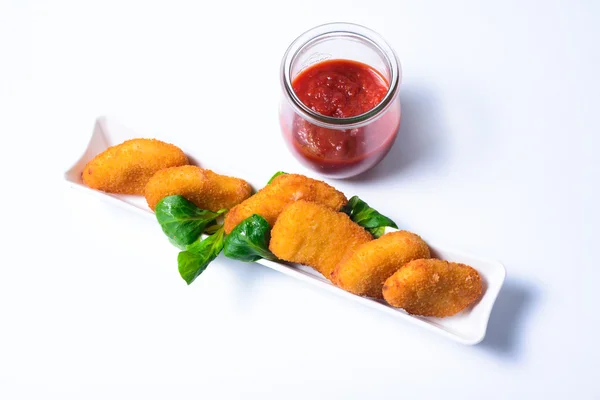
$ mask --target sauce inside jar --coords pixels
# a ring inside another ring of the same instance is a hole
[[[295,114],[291,125],[290,139],[292,147],[309,166],[333,177],[342,177],[354,175],[375,165],[385,156],[393,144],[400,122],[400,111],[398,106],[397,110],[392,108],[379,118],[365,126],[353,129],[331,129],[316,125]],[[390,84],[377,70],[360,62],[342,59],[324,61],[314,64],[300,72],[292,82],[293,90],[302,103],[317,113],[334,118],[347,118],[361,115],[375,108],[387,94]]]
[[[354,61],[337,59],[325,61],[315,64],[304,70],[294,78],[292,85],[295,93],[304,104],[319,114],[339,118],[347,118],[362,114],[374,108],[385,96],[390,85],[376,70],[365,64]]]

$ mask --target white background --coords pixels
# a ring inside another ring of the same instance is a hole
[[[348,399],[449,398],[464,399],[599,398],[600,348],[600,302],[598,249],[599,203],[600,3],[591,1],[367,1],[239,2],[65,1],[41,2],[0,0],[0,230],[0,397],[4,399],[151,399],[174,398],[233,399]],[[155,222],[66,187],[61,176],[85,147],[96,116],[106,114],[167,140],[173,139],[208,168],[245,178],[258,187],[277,170],[305,172],[285,150],[278,127],[279,62],[288,44],[301,32],[321,23],[340,20],[361,23],[381,33],[399,53],[404,73],[402,89],[403,117],[400,135],[391,153],[379,166],[360,178],[334,183],[348,195],[356,194],[428,240],[504,262],[509,274],[491,318],[486,340],[473,348],[459,344],[313,288],[264,267],[220,258],[189,288],[177,274],[176,254]]]

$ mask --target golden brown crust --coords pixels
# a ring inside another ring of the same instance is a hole
[[[482,280],[478,272],[470,266],[436,259],[419,259],[408,263],[386,280],[383,289],[383,296],[390,305],[404,309],[410,314],[439,317],[452,316],[477,302],[481,297],[483,290]]]
[[[402,266],[412,260],[430,257],[429,246],[417,235],[407,231],[391,232],[358,247],[356,251],[348,256],[337,265],[333,275],[333,282],[342,288],[355,294],[377,298],[383,298],[382,291],[384,282]]]
[[[285,174],[277,177],[269,184],[260,190],[254,195],[230,210],[225,219],[225,232],[229,233],[241,222],[254,214],[260,214],[272,227],[279,215],[287,205],[298,200],[305,200],[319,203],[335,211],[341,209],[347,202],[345,195],[324,182],[309,178],[305,176],[296,174]]]
[[[209,170],[190,165],[168,168],[157,172],[149,181],[145,188],[145,196],[149,207],[154,210],[157,204],[162,198],[172,195],[180,195],[192,202],[199,208],[216,212],[221,209],[230,209],[249,197],[252,192],[251,186],[245,181],[241,179],[217,174]]]
[[[341,259],[353,251],[362,244],[372,240],[372,235],[351,220],[346,214],[334,211],[329,207],[316,203],[299,200],[287,206],[277,219],[271,232],[270,250],[280,259],[310,266],[314,268],[329,279],[334,268]]]
[[[175,166],[188,165],[188,159],[182,150],[175,146],[155,139],[132,139],[111,147],[99,154],[86,165],[82,172],[82,180],[89,187],[111,193],[143,195],[146,184],[155,173],[162,169]]]

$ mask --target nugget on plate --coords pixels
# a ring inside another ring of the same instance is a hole
[[[272,229],[269,249],[279,258],[286,261],[295,262],[313,267],[328,279],[331,279],[331,273],[340,260],[352,252],[362,244],[372,240],[371,234],[350,219],[346,214],[335,211],[325,205],[301,200],[293,203],[285,208],[278,218]]]
[[[358,247],[356,251],[338,264],[333,274],[333,282],[342,288],[355,294],[377,298],[383,298],[382,291],[384,282],[395,272],[405,264],[412,260],[430,257],[429,246],[417,235],[407,231],[389,232],[379,238],[366,243]]]
[[[145,196],[149,207],[154,210],[157,204],[162,198],[172,195],[180,195],[192,202],[199,208],[216,212],[221,209],[229,209],[251,196],[252,187],[245,181],[241,179],[217,174],[210,170],[200,168],[196,166],[187,165],[185,166],[173,167],[161,170],[154,174],[145,187]]]
[[[187,165],[189,160],[182,150],[175,146],[155,139],[133,139],[111,147],[99,154],[84,167],[82,174],[82,180],[89,187],[111,193],[143,195],[145,186],[151,177],[158,171],[165,168],[176,166]]]
[[[287,205],[297,200],[305,200],[320,203],[332,210],[338,210],[348,202],[344,194],[324,182],[309,178],[305,176],[296,174],[284,174],[278,176],[269,184],[248,199],[231,209],[225,218],[224,224],[226,233],[230,233],[240,222],[254,214],[262,215],[272,227],[279,215]]]
[[[387,279],[383,288],[383,296],[390,305],[402,308],[410,314],[426,316],[443,317],[451,316],[472,305],[480,299],[483,291],[482,279],[476,270],[467,265],[435,259],[420,259],[409,262]]]

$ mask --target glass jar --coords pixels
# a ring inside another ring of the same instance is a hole
[[[399,89],[401,81],[401,70],[399,62],[393,50],[380,35],[363,26],[347,23],[332,23],[315,27],[299,36],[288,48],[283,58],[281,68],[281,82],[283,90],[283,97],[280,107],[280,122],[284,138],[289,148],[298,160],[321,175],[332,178],[345,178],[357,175],[373,167],[383,159],[393,145],[400,125],[401,113],[399,97]],[[358,115],[347,117],[335,117],[322,114],[304,104],[294,90],[295,79],[304,70],[318,63],[329,62],[329,60],[348,60],[370,68],[382,78],[387,86],[387,91],[381,100],[371,109]]]

